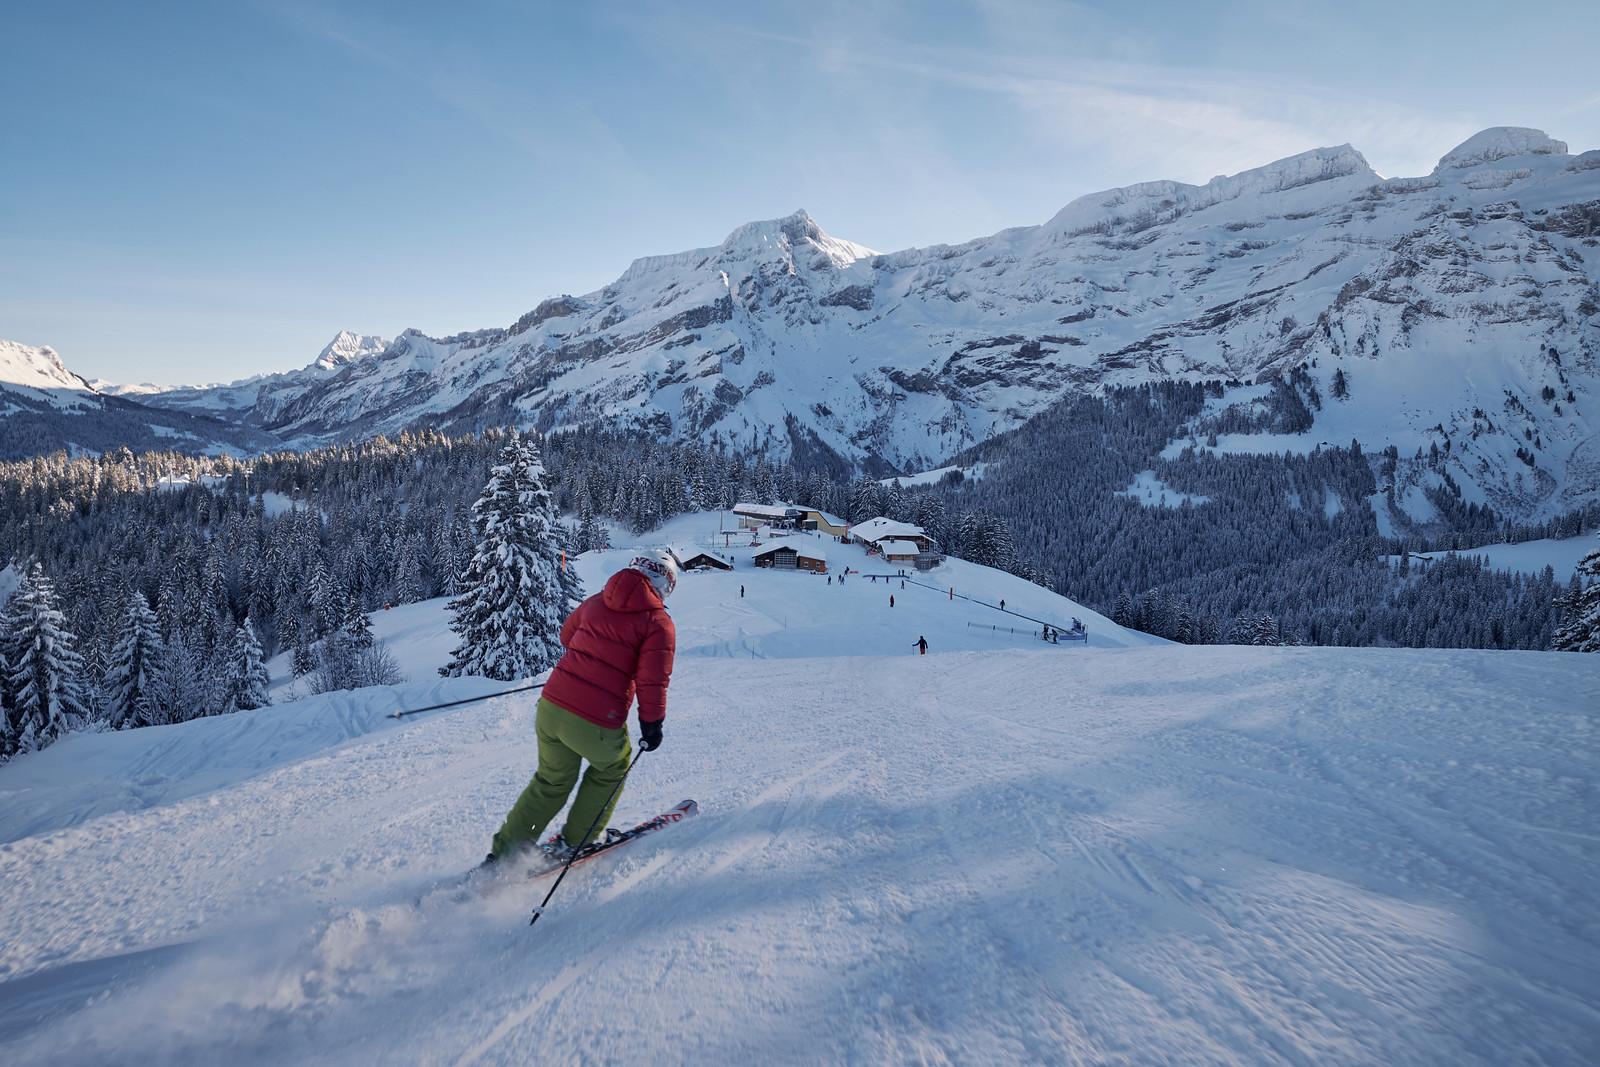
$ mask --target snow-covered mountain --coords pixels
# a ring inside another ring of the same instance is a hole
[[[359,436],[425,423],[459,430],[509,420],[546,428],[603,420],[807,451],[820,446],[878,470],[922,470],[1029,417],[1068,392],[1173,375],[1259,382],[1305,367],[1324,404],[1309,435],[1270,446],[1306,448],[1320,440],[1396,446],[1405,457],[1438,446],[1456,480],[1515,516],[1563,510],[1600,488],[1600,437],[1593,417],[1600,322],[1600,151],[1576,155],[1538,130],[1498,127],[1469,138],[1425,177],[1381,179],[1352,146],[1318,149],[1202,185],[1155,181],[1078,198],[1046,222],[955,245],[881,254],[829,235],[804,212],[740,227],[718,246],[637,260],[617,281],[593,293],[549,299],[510,326],[436,338],[409,329],[380,351],[282,387],[168,393],[151,402],[235,412],[297,444]],[[1342,370],[1349,397],[1334,399],[1334,372]]]
[[[54,349],[0,339],[0,459],[18,459],[62,449],[74,452],[97,452],[123,445],[139,448],[175,448],[192,452],[248,452],[267,446],[273,439],[255,430],[203,414],[154,408],[140,402],[136,391],[120,395],[103,391],[70,370]]]
[[[0,338],[0,405],[0,415],[8,414],[20,403],[38,404],[57,411],[71,411],[94,407],[94,391],[82,377],[70,371],[55,350],[48,346],[35,347]]]
[[[110,391],[120,395],[134,395],[156,406],[242,420],[256,426],[275,421],[287,404],[358,360],[381,354],[389,344],[383,337],[340,331],[308,366],[292,371],[258,375],[225,384],[166,387],[144,385],[111,387]]]

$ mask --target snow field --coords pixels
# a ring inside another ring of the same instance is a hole
[[[1571,578],[1583,557],[1600,546],[1600,541],[1592,534],[1571,538],[1547,538],[1517,543],[1495,544],[1457,550],[1454,555],[1483,557],[1495,570],[1510,570],[1537,577],[1547,565],[1553,568],[1557,581],[1565,583]],[[1435,561],[1443,559],[1448,552],[1425,553],[1428,559]],[[1398,564],[1399,556],[1388,556],[1384,559],[1392,564]],[[1414,554],[1413,566],[1421,562]]]
[[[543,887],[512,885],[481,899],[428,888],[472,865],[532,766],[532,707],[519,697],[406,724],[203,795],[10,843],[0,850],[6,942],[0,969],[19,992],[0,1018],[10,1062],[386,1062],[960,1062],[1442,1062],[1585,1062],[1595,1043],[1596,873],[1593,728],[1600,678],[1588,657],[1546,654],[1160,647],[1057,656],[1031,651],[843,661],[693,661],[680,668],[664,749],[642,760],[619,812],[623,823],[694,795],[703,814],[573,875],[536,931],[524,924]]]
[[[614,820],[626,825],[693,796],[702,814],[573,872],[536,929],[525,922],[546,888],[504,875],[486,896],[456,890],[534,767],[532,693],[396,722],[387,711],[500,687],[477,679],[425,680],[451,647],[439,601],[373,616],[413,679],[407,686],[313,698],[258,712],[127,733],[76,737],[0,768],[0,1058],[9,1063],[833,1063],[1154,1062],[1209,1063],[1591,1063],[1600,1044],[1600,922],[1596,720],[1600,713],[1600,657],[1539,653],[1169,646],[1087,614],[1089,647],[980,639],[964,622],[998,612],[924,591],[851,578],[843,590],[804,574],[750,570],[683,577],[671,604],[681,635],[664,748],[641,759]],[[957,560],[943,570],[960,590],[1046,617],[1076,604]],[[591,591],[633,548],[579,561]],[[706,532],[704,515],[647,537],[679,545]],[[908,647],[921,631],[934,646],[927,658]]]

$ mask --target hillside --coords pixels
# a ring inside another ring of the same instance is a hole
[[[1197,186],[1161,180],[1079,197],[1049,220],[962,243],[881,254],[829,234],[805,212],[741,226],[715,246],[639,259],[613,283],[590,294],[549,298],[511,325],[434,338],[412,329],[330,373],[309,376],[245,409],[238,388],[149,396],[152,403],[224,410],[300,445],[429,424],[457,431],[512,422],[546,428],[602,422],[689,437],[749,442],[808,462],[836,456],[879,472],[926,470],[1047,408],[1067,394],[1162,378],[1215,379],[1257,385],[1304,372],[1295,385],[1309,423],[1284,434],[1226,434],[1216,447],[1245,451],[1308,450],[1323,442],[1443,456],[1431,465],[1512,518],[1546,517],[1593,500],[1600,487],[1594,406],[1600,332],[1600,152],[1576,154],[1536,129],[1487,129],[1446,154],[1429,176],[1381,179],[1351,145],[1320,148]],[[1226,398],[1246,423],[1260,394],[1244,388]]]
[[[22,459],[57,451],[100,453],[119,447],[147,450],[173,449],[190,453],[222,453],[245,454],[268,447],[275,439],[256,430],[201,413],[155,408],[130,397],[103,392],[69,369],[59,354],[48,346],[36,347],[0,339],[0,460]]]
[[[537,891],[512,879],[485,898],[452,892],[533,767],[531,701],[514,696],[399,722],[382,712],[479,691],[482,681],[426,679],[449,645],[436,601],[375,615],[414,679],[405,685],[128,733],[74,737],[1,767],[0,1046],[8,1063],[638,1062],[1503,1062],[1588,1063],[1600,1028],[1588,1003],[1596,981],[1595,731],[1600,682],[1595,656],[1447,651],[1191,648],[1152,642],[1087,614],[1088,646],[982,638],[964,623],[997,613],[932,593],[851,578],[843,590],[812,575],[739,569],[731,575],[686,575],[672,605],[683,639],[663,749],[641,760],[618,814],[627,821],[695,796],[700,816],[573,874],[536,930],[525,925]],[[958,590],[1043,614],[1076,605],[970,564],[947,565]],[[629,549],[580,561],[592,588]],[[643,539],[677,541],[707,533],[703,518]],[[926,658],[908,647],[919,631],[934,643]]]

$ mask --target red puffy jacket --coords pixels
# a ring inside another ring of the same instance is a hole
[[[623,570],[610,577],[602,592],[586,599],[564,622],[560,637],[566,650],[543,688],[544,698],[598,725],[613,729],[624,727],[637,688],[640,721],[659,721],[665,718],[667,692],[675,654],[675,627],[651,581],[638,571]]]

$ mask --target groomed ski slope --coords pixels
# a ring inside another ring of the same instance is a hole
[[[32,805],[31,827],[10,824],[0,856],[0,1060],[9,1063],[996,1063],[1592,1063],[1600,1049],[1600,806],[1594,794],[1600,658],[1576,655],[1387,650],[1194,648],[1148,643],[1089,618],[1089,648],[1037,644],[945,651],[961,601],[895,594],[906,630],[926,629],[935,654],[891,651],[872,585],[822,631],[843,647],[783,658],[794,637],[759,620],[814,609],[821,578],[745,571],[746,600],[715,596],[713,578],[686,576],[673,610],[702,651],[679,660],[664,748],[640,761],[616,820],[625,823],[694,796],[702,814],[572,874],[538,928],[524,925],[542,890],[517,884],[465,901],[440,886],[472,864],[533,766],[531,701],[515,696],[400,723],[372,711],[480,681],[425,682],[423,607],[409,609],[411,685],[311,699],[245,716],[69,741],[0,769],[0,806]],[[135,802],[83,810],[85,791],[37,792],[71,772],[73,746],[91,750],[101,780],[151,783]]]

